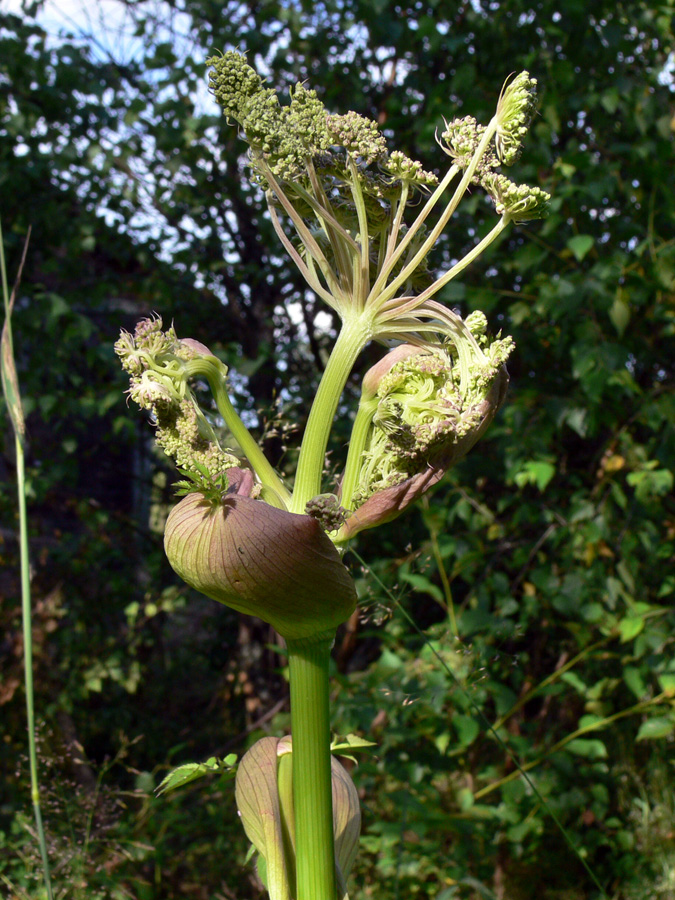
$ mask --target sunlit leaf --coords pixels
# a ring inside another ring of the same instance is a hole
[[[647,740],[654,740],[669,736],[675,729],[675,723],[670,717],[656,717],[644,721],[641,725],[637,735],[636,740],[640,741]]]
[[[231,754],[223,759],[212,757],[202,763],[188,763],[181,765],[165,776],[155,790],[158,795],[164,794],[197,780],[207,775],[216,773],[234,778],[236,771],[237,755]]]

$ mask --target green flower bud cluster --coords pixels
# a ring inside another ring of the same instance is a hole
[[[483,177],[481,183],[495,202],[496,211],[501,215],[507,214],[514,222],[520,223],[531,220],[543,218],[547,213],[550,199],[550,195],[538,187],[531,187],[526,184],[516,184],[501,173],[491,173]]]
[[[381,169],[392,176],[397,182],[405,182],[411,185],[424,189],[436,186],[438,182],[437,176],[433,173],[424,170],[420,162],[411,159],[400,151],[393,151],[381,165]]]
[[[472,160],[486,129],[472,115],[461,118],[455,118],[449,122],[445,121],[445,129],[441,135],[441,141],[437,141],[446,154],[450,156],[455,164],[462,168],[466,168]],[[488,149],[485,153],[481,162],[482,168],[492,168],[498,166],[499,162],[495,154]]]
[[[253,151],[251,163],[259,182],[266,188],[265,169],[256,165],[257,154],[261,154],[272,174],[286,182],[306,178],[306,159],[329,147],[329,138],[325,123],[325,111],[315,92],[307,90],[299,83],[293,92],[290,106],[280,106],[276,92],[266,89],[260,92],[251,102],[242,126]]]
[[[193,340],[179,341],[173,328],[163,331],[161,317],[140,320],[133,334],[123,331],[115,345],[115,351],[120,358],[123,367],[130,375],[129,397],[141,407],[151,412],[155,427],[156,444],[183,469],[209,479],[217,479],[223,471],[241,463],[234,455],[222,449],[212,427],[199,407],[188,380],[192,375],[203,374],[210,368],[216,377],[224,377],[227,369],[206,347]]]
[[[262,80],[255,70],[248,65],[244,56],[236,51],[229,51],[221,56],[217,56],[206,60],[206,64],[211,67],[209,74],[209,89],[214,95],[227,116],[232,118],[242,124],[246,116],[251,100],[263,91]]]
[[[347,517],[347,512],[341,505],[338,498],[335,494],[325,493],[316,496],[308,501],[305,508],[305,513],[318,521],[325,532],[329,533],[335,531],[344,524]]]
[[[529,129],[536,107],[536,79],[532,78],[527,71],[523,71],[504,87],[497,108],[497,115],[499,125],[495,138],[495,150],[501,164],[509,166],[516,162],[522,150],[523,140]]]
[[[344,148],[350,156],[367,164],[381,159],[387,155],[386,140],[379,130],[377,123],[354,112],[349,112],[343,115],[328,115],[327,120],[327,128],[332,139],[331,144]]]
[[[210,74],[210,89],[227,115],[239,123],[252,150],[252,165],[260,182],[265,183],[264,173],[256,168],[256,159],[264,159],[271,172],[284,180],[292,180],[305,173],[305,158],[328,148],[331,142],[326,124],[326,112],[315,91],[308,91],[299,83],[291,95],[291,105],[281,107],[276,91],[263,87],[262,80],[247,63],[244,56],[233,50],[222,55],[208,59],[206,64],[212,67]]]
[[[452,455],[452,447],[480,427],[485,415],[483,402],[513,348],[511,337],[490,341],[483,333],[486,323],[481,313],[466,321],[483,347],[484,361],[471,367],[469,384],[461,388],[456,357],[451,347],[438,347],[411,355],[394,363],[390,370],[379,379],[373,403],[372,422],[354,497],[357,507],[375,493],[404,482],[421,472],[441,456]]]
[[[452,120],[441,135],[443,149],[459,167],[466,168],[473,162],[475,166],[472,181],[481,185],[495,202],[497,212],[501,215],[507,214],[516,223],[544,217],[547,213],[550,195],[538,188],[515,184],[502,174],[495,171],[502,165],[510,166],[516,162],[522,150],[523,139],[527,133],[536,108],[536,81],[525,70],[505,86],[500,97],[496,114],[497,127],[493,138],[487,145],[478,159],[474,160],[486,130],[471,116]]]
[[[300,82],[291,93],[291,103],[282,107],[275,91],[263,87],[263,83],[241,54],[230,51],[221,56],[210,58],[210,89],[228,117],[238,122],[251,149],[250,160],[254,180],[268,191],[268,199],[275,205],[269,174],[280,181],[283,189],[303,218],[312,218],[312,206],[307,195],[316,196],[316,176],[320,179],[320,192],[330,198],[339,221],[351,232],[358,230],[359,224],[353,190],[360,192],[367,210],[369,228],[377,229],[386,215],[383,205],[406,183],[411,186],[423,188],[437,184],[435,176],[423,170],[420,163],[409,159],[401,153],[388,154],[385,139],[376,122],[352,111],[342,115],[330,115],[313,90],[307,90]]]
[[[175,463],[179,467],[189,471],[199,472],[199,466],[205,468],[212,479],[217,477],[226,469],[240,465],[240,461],[232,454],[221,449],[210,426],[192,398],[187,398],[178,404],[173,404],[168,407],[159,406],[155,411],[156,428],[155,433],[155,441]]]

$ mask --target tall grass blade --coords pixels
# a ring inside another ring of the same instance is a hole
[[[24,642],[24,672],[27,716],[31,794],[39,846],[43,867],[43,874],[48,900],[53,900],[48,856],[40,804],[35,727],[32,652],[32,633],[30,579],[28,544],[24,457],[25,423],[18,382],[13,347],[11,316],[20,282],[30,237],[30,228],[27,235],[17,276],[10,296],[8,291],[2,231],[0,224],[0,266],[5,314],[0,344],[0,369],[2,388],[15,435],[17,483],[20,536],[20,555],[22,606],[22,622]]]

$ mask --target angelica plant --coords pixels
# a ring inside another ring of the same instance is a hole
[[[315,91],[298,83],[284,105],[238,51],[208,59],[210,90],[246,144],[251,177],[264,193],[276,235],[312,290],[335,311],[342,323],[310,410],[292,485],[279,476],[237,414],[228,396],[227,368],[206,346],[163,330],[161,319],[143,320],[132,335],[123,332],[115,348],[132,380],[128,396],[151,414],[158,444],[184,474],[177,491],[184,496],[167,518],[165,550],[173,569],[189,584],[213,599],[269,622],[286,642],[289,661],[292,739],[263,739],[242,759],[237,776],[236,800],[271,900],[344,900],[359,827],[358,800],[348,775],[331,757],[327,666],[336,628],[354,612],[357,591],[341,558],[348,541],[360,531],[395,517],[443,476],[481,437],[504,400],[508,379],[505,364],[514,347],[510,337],[488,337],[486,316],[475,312],[465,320],[433,298],[511,224],[544,216],[549,198],[541,189],[512,182],[500,169],[516,162],[535,109],[535,80],[525,71],[504,86],[494,117],[484,126],[470,116],[447,121],[437,140],[450,165],[439,177],[398,150],[390,151],[376,123],[356,113],[328,113]],[[372,340],[391,347],[364,377],[344,471],[335,492],[325,492],[322,482],[327,444],[341,392],[361,352]],[[434,273],[429,255],[470,186],[480,186],[493,201],[497,218],[493,228],[467,255],[444,272]],[[223,447],[190,386],[194,378],[207,381],[233,446]]]

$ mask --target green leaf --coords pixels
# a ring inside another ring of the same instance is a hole
[[[429,595],[435,600],[441,603],[444,602],[443,594],[440,588],[432,583],[427,577],[414,573],[401,573],[401,579],[414,587],[417,592],[421,593],[425,593]]]
[[[620,100],[620,95],[618,89],[615,87],[611,87],[601,95],[601,101],[602,105],[607,112],[611,114],[614,114],[619,106]]]
[[[608,314],[610,319],[620,338],[623,335],[631,317],[630,307],[626,299],[626,292],[622,289],[618,289]]]
[[[638,732],[636,739],[638,741],[659,739],[672,734],[675,729],[675,723],[669,717],[657,717],[646,720],[642,723]]]
[[[571,251],[578,262],[581,262],[590,251],[594,244],[594,236],[581,234],[575,236],[567,240],[567,247]]]
[[[555,474],[557,468],[551,462],[531,460],[525,463],[519,472],[515,475],[514,480],[518,487],[522,487],[528,484],[535,484],[539,490],[543,492]]]
[[[467,811],[473,807],[475,802],[474,794],[470,789],[465,787],[460,789],[457,794],[457,799],[459,806],[462,811]]]
[[[448,746],[450,742],[450,733],[446,730],[445,730],[434,737],[434,743],[437,749],[441,755],[445,755]]]
[[[675,696],[675,674],[667,673],[658,676],[658,682],[661,690],[670,696]]]
[[[626,667],[623,672],[623,680],[638,700],[645,696],[647,692],[647,688],[642,677],[640,670],[635,667]]]
[[[618,625],[621,643],[625,643],[631,640],[644,630],[644,618],[640,617],[628,617],[621,620]]]
[[[345,736],[333,735],[330,746],[331,752],[335,755],[345,757],[356,763],[357,759],[353,756],[353,751],[368,749],[377,745],[377,744],[351,733]]]
[[[578,738],[572,740],[566,745],[566,749],[575,755],[590,759],[602,759],[607,758],[608,754],[605,744],[599,739],[588,739]]]
[[[639,471],[632,472],[627,475],[627,483],[635,488],[635,492],[637,499],[643,502],[647,502],[657,497],[666,496],[672,492],[674,481],[673,474],[669,469],[645,468]],[[656,465],[656,461],[653,460],[649,462]]]
[[[223,759],[212,757],[203,763],[187,763],[176,768],[165,777],[155,790],[158,796],[164,793],[174,790],[209,774],[216,773],[226,774],[230,778],[234,777],[237,758],[235,754],[231,754]]]
[[[478,736],[480,732],[480,727],[476,721],[469,716],[461,714],[456,714],[452,720],[453,726],[457,732],[460,743],[464,746],[469,746]]]
[[[668,596],[674,592],[675,592],[675,575],[667,575],[664,579],[657,593],[657,597],[661,598],[662,597]]]

